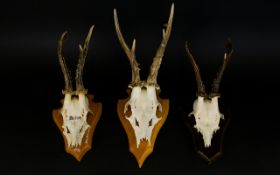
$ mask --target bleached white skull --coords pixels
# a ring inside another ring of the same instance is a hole
[[[195,73],[197,84],[198,89],[197,94],[197,98],[194,102],[193,107],[193,111],[188,116],[194,115],[196,124],[194,126],[197,130],[202,135],[204,142],[204,147],[210,147],[212,138],[214,133],[218,131],[220,127],[219,128],[220,119],[224,119],[224,115],[220,113],[219,108],[218,98],[220,97],[219,90],[220,83],[223,75],[223,73],[233,52],[232,44],[229,40],[226,46],[228,51],[224,54],[224,58],[223,63],[216,77],[213,82],[211,91],[209,95],[206,93],[204,85],[201,77],[199,68],[194,59],[188,47],[186,42],[186,50],[191,62],[193,68]]]
[[[63,134],[65,135],[69,147],[75,147],[80,146],[86,130],[90,127],[87,122],[87,116],[89,111],[90,111],[88,103],[88,99],[85,95],[84,93],[80,93],[76,96],[77,95],[73,96],[72,95],[68,93],[69,94],[65,94],[64,102],[63,106],[61,110],[61,113],[63,117],[63,123],[62,128],[64,129]]]
[[[125,104],[124,112],[128,111],[129,106],[131,111],[131,116],[126,116],[126,118],[130,123],[133,128],[136,138],[137,146],[138,148],[142,139],[146,140],[150,143],[151,136],[154,128],[160,119],[156,114],[158,109],[162,112],[162,107],[157,98],[156,90],[159,90],[159,87],[157,83],[157,77],[160,66],[165,49],[171,33],[173,19],[174,13],[174,4],[172,4],[169,17],[168,22],[166,29],[163,29],[163,37],[159,47],[153,59],[153,62],[150,68],[150,72],[146,82],[140,79],[140,70],[138,62],[137,62],[135,53],[136,47],[136,41],[134,38],[131,49],[127,45],[123,36],[120,28],[116,9],[114,9],[114,19],[115,27],[119,41],[129,60],[132,70],[132,80],[129,86],[131,89],[131,95],[129,101]]]
[[[128,109],[129,106],[131,110],[131,116],[126,116],[126,118],[130,123],[134,130],[135,135],[137,143],[137,148],[139,145],[141,140],[145,139],[146,140],[150,143],[150,141],[154,126],[156,125],[161,118],[157,117],[156,113],[158,109],[162,112],[162,107],[158,100],[157,99],[155,86],[146,85],[142,86],[136,86],[132,88],[131,96],[129,100],[126,104],[125,106],[124,113],[126,113]]]
[[[76,84],[76,90],[73,90],[70,72],[67,67],[64,57],[62,53],[62,48],[67,32],[65,32],[62,34],[58,44],[58,57],[61,68],[64,76],[65,84],[65,88],[63,92],[65,96],[63,106],[60,111],[63,118],[63,123],[62,127],[63,129],[63,133],[67,140],[68,146],[75,148],[81,145],[84,137],[87,130],[90,126],[87,122],[87,116],[89,112],[91,112],[89,108],[89,104],[87,95],[87,91],[84,87],[82,78],[84,65],[90,39],[94,26],[92,26],[89,31],[85,41],[84,45],[79,45],[79,53],[80,51],[79,58],[75,76]]]
[[[206,98],[199,96],[198,97],[194,102],[193,106],[193,110],[189,115],[189,116],[194,115],[196,123],[194,127],[196,128],[198,132],[202,134],[205,146],[206,147],[207,147],[211,146],[211,142],[213,135],[219,128],[220,119],[224,119],[224,115],[219,112],[218,100],[218,96],[211,98]]]

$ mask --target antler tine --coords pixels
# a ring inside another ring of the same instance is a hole
[[[129,60],[132,70],[132,80],[130,84],[130,86],[138,85],[141,81],[140,76],[140,71],[139,64],[136,59],[135,52],[136,45],[136,41],[134,38],[131,50],[127,45],[122,34],[119,24],[117,13],[116,9],[114,9],[114,22],[117,35],[120,43]]]
[[[65,90],[64,88],[63,93],[71,93],[73,91],[71,78],[71,74],[67,67],[67,66],[65,62],[65,60],[62,53],[63,44],[65,39],[65,37],[67,33],[67,31],[65,31],[61,36],[58,42],[58,59],[64,76],[65,84]]]
[[[157,77],[161,62],[162,62],[162,58],[164,55],[165,49],[169,39],[171,32],[173,19],[174,13],[174,4],[172,4],[169,17],[168,22],[166,29],[167,30],[163,29],[163,37],[162,42],[161,42],[159,47],[154,58],[153,57],[153,62],[150,68],[150,73],[148,77],[147,82],[149,84],[153,84],[157,85]]]
[[[82,47],[79,43],[79,58],[77,67],[76,72],[76,78],[75,76],[76,82],[76,88],[77,92],[81,92],[86,91],[83,84],[83,70],[85,62],[85,59],[87,55],[88,49],[89,44],[93,29],[94,29],[94,25],[92,25],[85,40],[84,44]]]
[[[203,96],[203,97],[207,96],[205,91],[205,87],[202,80],[200,73],[200,71],[198,65],[197,65],[195,60],[189,49],[188,44],[186,41],[185,47],[186,51],[192,65],[193,69],[194,70],[197,83],[197,89],[198,87],[197,94],[199,96]]]
[[[228,41],[226,45],[226,49],[227,49],[226,53],[224,55],[224,60],[222,65],[218,73],[217,74],[217,75],[213,82],[210,96],[218,96],[219,94],[219,88],[222,77],[225,69],[230,59],[233,52],[233,50],[232,43],[230,39],[228,39]]]

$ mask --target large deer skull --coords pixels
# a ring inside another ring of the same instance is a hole
[[[88,47],[94,25],[90,29],[84,44],[84,46],[79,45],[79,59],[76,71],[76,89],[77,90],[73,91],[71,79],[70,72],[67,68],[64,58],[62,54],[62,48],[65,37],[68,32],[63,33],[59,41],[58,50],[58,56],[60,65],[64,76],[65,84],[65,88],[63,92],[65,96],[63,101],[63,106],[61,109],[61,114],[63,118],[63,123],[62,127],[63,129],[63,133],[67,140],[68,146],[74,148],[80,146],[86,131],[90,126],[87,122],[87,116],[89,112],[92,112],[89,107],[89,103],[87,95],[87,91],[84,87],[82,79],[83,71],[85,60],[87,53]]]
[[[194,59],[186,42],[186,48],[187,54],[190,60],[194,70],[198,89],[197,94],[197,98],[194,102],[193,107],[193,111],[188,115],[190,116],[194,115],[196,124],[195,124],[194,128],[196,128],[198,132],[202,135],[204,142],[204,147],[210,147],[213,134],[219,130],[220,119],[224,119],[224,115],[220,113],[219,108],[218,98],[220,97],[219,90],[220,82],[222,78],[225,69],[233,52],[232,45],[230,40],[227,45],[227,50],[224,56],[224,60],[222,66],[217,74],[217,76],[214,80],[212,85],[212,89],[209,95],[206,93],[204,85],[201,77],[199,68]]]
[[[166,46],[170,36],[172,25],[174,10],[174,5],[172,4],[171,10],[166,30],[163,28],[163,38],[157,51],[152,64],[150,68],[150,73],[148,77],[147,81],[142,81],[139,74],[140,68],[135,56],[136,40],[133,40],[132,48],[130,49],[127,45],[125,41],[121,32],[119,24],[116,10],[114,10],[114,17],[115,27],[119,41],[129,60],[132,70],[132,80],[128,87],[131,89],[130,99],[126,103],[124,109],[124,113],[126,114],[128,110],[131,111],[131,114],[125,116],[130,123],[134,131],[135,136],[137,144],[137,149],[142,141],[147,141],[150,145],[151,137],[155,125],[162,119],[156,114],[158,110],[162,112],[162,106],[157,97],[157,91],[160,89],[157,83],[157,78],[158,72]]]
[[[129,142],[130,150],[137,159],[139,167],[141,167],[147,156],[153,151],[153,147],[158,133],[167,118],[169,107],[169,101],[159,98],[158,94],[160,89],[157,83],[157,76],[165,49],[170,36],[174,12],[174,5],[172,5],[168,22],[166,29],[163,29],[163,38],[153,60],[147,80],[140,80],[140,68],[135,56],[136,42],[134,38],[131,50],[127,45],[121,32],[119,24],[116,10],[114,10],[114,19],[116,32],[121,45],[129,60],[132,70],[132,80],[128,87],[130,93],[128,99],[118,101],[118,114],[121,121],[127,134]]]

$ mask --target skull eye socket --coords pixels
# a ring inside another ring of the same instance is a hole
[[[135,117],[135,124],[138,128],[139,127],[139,123]]]
[[[69,120],[73,120],[75,118],[73,116],[69,116]]]
[[[149,122],[149,126],[152,126],[152,118]]]

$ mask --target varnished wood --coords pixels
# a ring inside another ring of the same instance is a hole
[[[93,95],[87,95],[89,103],[89,106],[90,110],[94,113],[88,113],[87,118],[87,122],[90,126],[85,132],[84,136],[82,140],[82,144],[80,146],[73,148],[68,146],[67,140],[63,133],[63,129],[62,127],[63,123],[63,119],[61,113],[60,114],[61,109],[54,109],[52,112],[53,119],[55,123],[59,129],[64,139],[65,147],[65,151],[73,156],[80,162],[82,158],[86,153],[88,151],[92,148],[92,138],[97,124],[100,118],[102,110],[102,103],[97,103],[93,102]],[[63,105],[63,101],[62,99],[62,103]]]
[[[158,122],[154,127],[151,137],[150,144],[146,141],[141,141],[138,148],[137,149],[137,144],[135,135],[133,127],[131,125],[125,116],[129,116],[131,115],[131,111],[129,110],[125,115],[124,111],[124,107],[128,100],[130,99],[130,91],[128,91],[129,95],[128,99],[122,99],[118,101],[117,108],[118,115],[121,122],[126,132],[128,138],[129,144],[129,148],[130,152],[134,155],[137,161],[140,168],[141,168],[145,160],[153,151],[154,145],[158,134],[160,130],[167,118],[169,110],[169,100],[167,99],[161,99],[158,94],[157,92],[157,96],[158,100],[162,106],[162,111],[161,113],[158,109],[157,112],[157,116],[162,119],[158,121]]]

